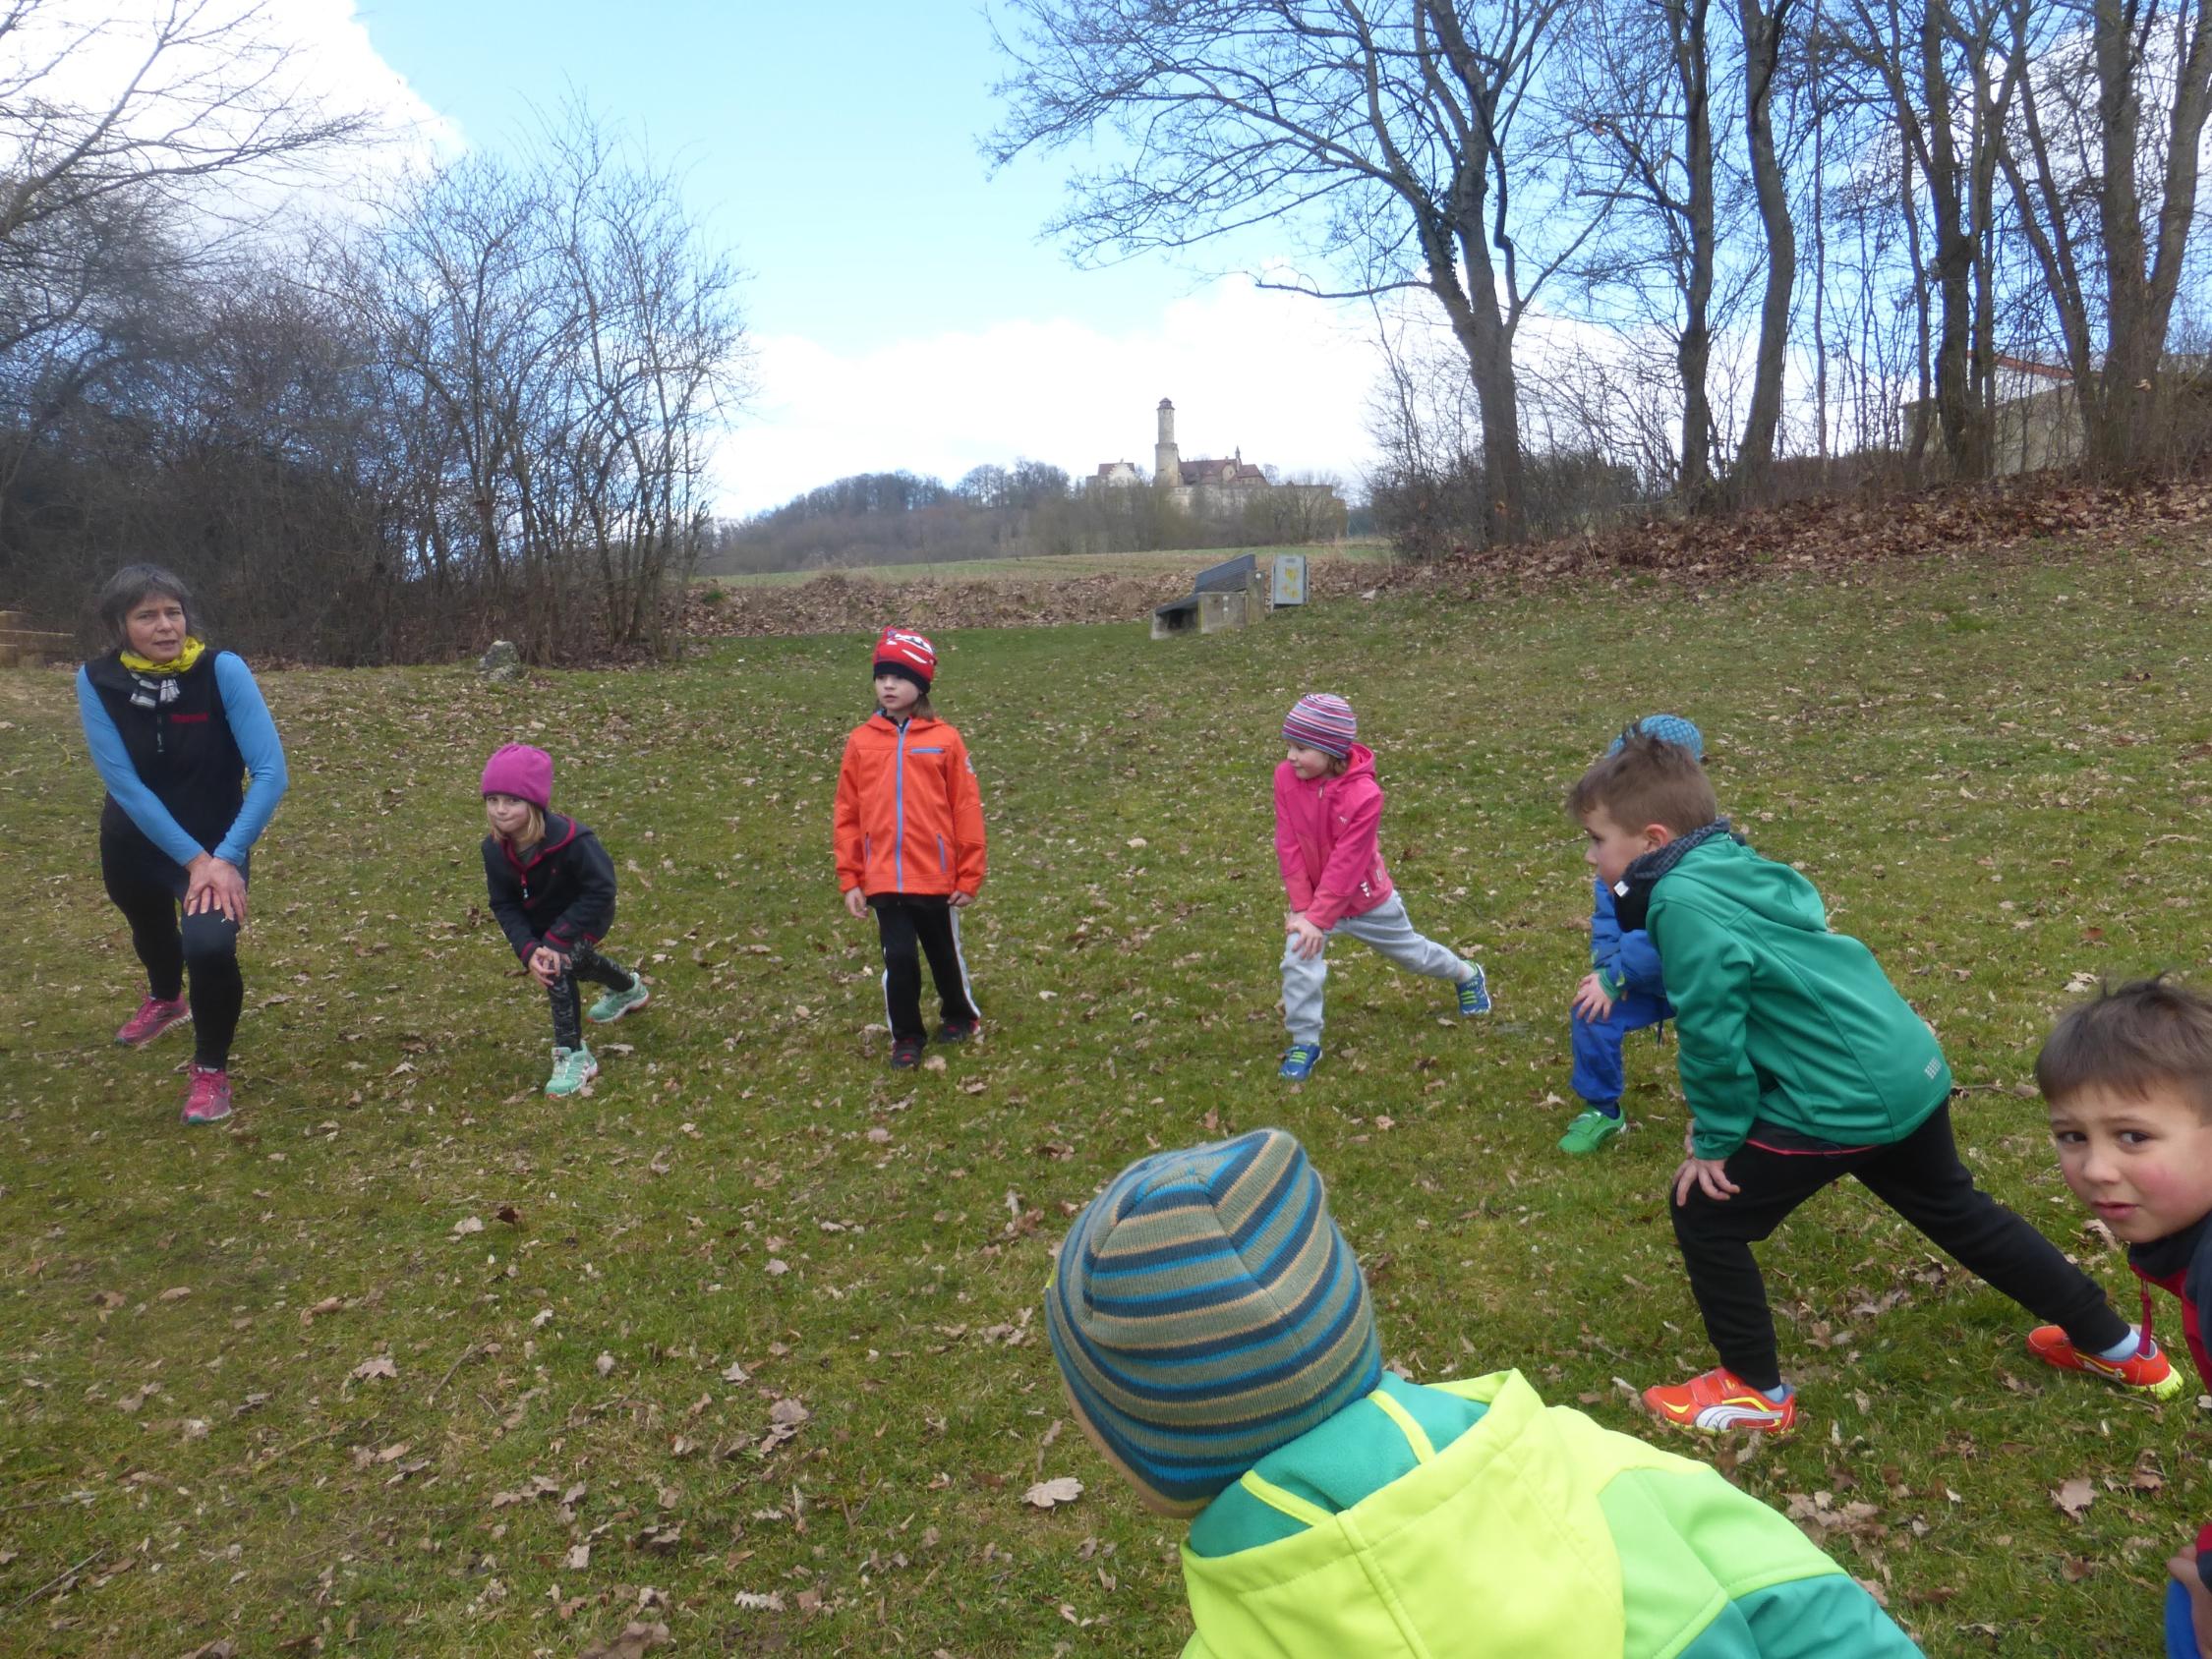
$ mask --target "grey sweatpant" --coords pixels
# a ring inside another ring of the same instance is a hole
[[[1449,949],[1414,930],[1400,896],[1395,891],[1383,903],[1361,915],[1342,918],[1324,935],[1328,941],[1343,936],[1359,940],[1398,965],[1417,973],[1460,984],[1472,977],[1475,967]],[[1323,1024],[1323,989],[1327,973],[1326,948],[1310,959],[1300,959],[1295,950],[1296,935],[1289,935],[1282,963],[1283,999],[1288,1028],[1293,1044],[1308,1045],[1319,1043]]]

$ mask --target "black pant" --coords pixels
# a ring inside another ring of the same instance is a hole
[[[578,942],[567,954],[567,967],[549,987],[555,1046],[572,1050],[583,1047],[582,1012],[578,980],[585,980],[619,992],[631,989],[637,982],[637,974],[601,954],[589,942]]]
[[[1978,1189],[1955,1150],[1948,1102],[1912,1134],[1893,1144],[1832,1154],[1772,1151],[1747,1143],[1725,1161],[1726,1173],[1742,1190],[1717,1202],[1693,1185],[1688,1202],[1672,1207],[1675,1232],[1710,1339],[1726,1368],[1754,1387],[1771,1390],[1780,1383],[1774,1324],[1750,1243],[1765,1239],[1798,1205],[1848,1173],[1974,1274],[2041,1318],[2062,1326],[2077,1349],[2103,1352],[2127,1337],[2127,1326],[2111,1307],[2103,1290],[2031,1225]]]
[[[197,1065],[224,1070],[243,1005],[243,981],[237,957],[238,926],[217,910],[179,918],[179,906],[189,890],[189,873],[135,830],[115,830],[103,827],[99,841],[102,877],[106,891],[131,928],[134,948],[147,975],[150,996],[172,1001],[184,992],[188,968]],[[241,878],[247,877],[250,855],[238,861]]]
[[[970,998],[966,973],[959,945],[958,916],[945,896],[882,894],[868,898],[879,925],[885,968],[884,983],[887,1016],[895,1040],[923,1040],[926,1035],[920,1008],[920,956],[926,954],[946,1021],[972,1021],[979,1017]]]

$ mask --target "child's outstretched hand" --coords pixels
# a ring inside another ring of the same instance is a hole
[[[539,945],[533,949],[529,962],[530,971],[540,984],[550,988],[567,968],[566,959],[553,949],[544,945]]]
[[[2185,1551],[2171,1558],[2168,1564],[2170,1573],[2187,1592],[2192,1613],[2195,1647],[2201,1659],[2212,1659],[2212,1590],[2207,1590],[2199,1576],[2196,1559],[2193,1551]]]
[[[1599,975],[1593,972],[1584,977],[1578,985],[1572,1003],[1572,1011],[1586,1021],[1601,1021],[1609,1017],[1614,1002],[1607,994]]]
[[[1287,919],[1287,931],[1296,941],[1293,950],[1303,960],[1310,960],[1321,952],[1325,945],[1326,937],[1323,931],[1310,922],[1303,913],[1293,912]]]
[[[857,886],[844,891],[844,907],[853,919],[862,919],[867,913],[866,895],[862,887]]]

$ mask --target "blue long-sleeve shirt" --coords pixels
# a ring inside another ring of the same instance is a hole
[[[240,811],[217,846],[204,849],[139,776],[115,723],[83,668],[76,679],[82,725],[93,763],[109,794],[143,834],[181,866],[205,852],[234,865],[253,847],[288,788],[288,771],[280,738],[256,680],[241,657],[227,652],[216,655],[214,671],[226,720],[252,779]]]
[[[1591,926],[1591,955],[1593,966],[1616,1001],[1623,993],[1639,993],[1655,997],[1665,997],[1660,959],[1648,932],[1642,929],[1622,930],[1617,920],[1614,895],[1602,881],[1594,882],[1595,900]]]

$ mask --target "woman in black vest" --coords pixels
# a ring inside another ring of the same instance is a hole
[[[208,650],[195,634],[191,594],[178,577],[143,563],[121,569],[103,589],[98,610],[118,649],[82,666],[77,683],[82,721],[92,760],[108,789],[99,825],[101,868],[106,890],[131,927],[134,946],[149,978],[147,999],[116,1034],[117,1043],[140,1048],[186,1018],[195,1024],[196,1049],[182,1117],[188,1123],[220,1121],[232,1112],[227,1057],[244,1000],[236,941],[246,915],[250,850],[286,790],[288,779],[281,742],[252,673],[236,655]]]

